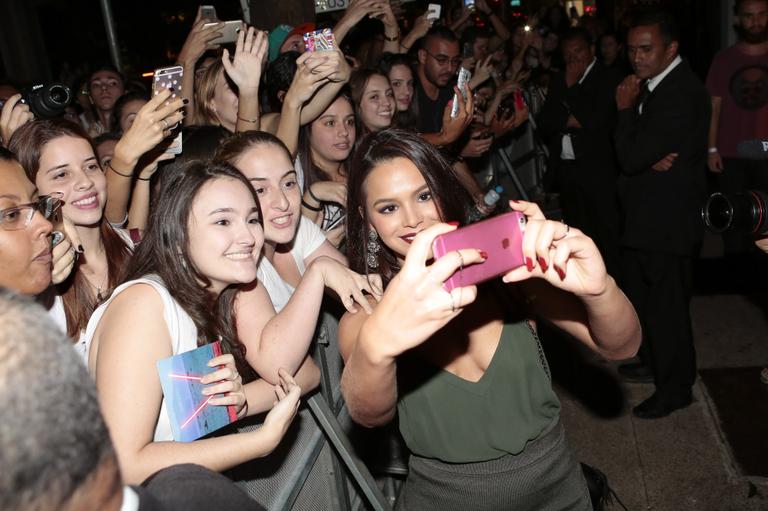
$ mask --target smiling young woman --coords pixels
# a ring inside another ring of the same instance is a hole
[[[133,246],[127,233],[111,226],[103,216],[106,199],[106,179],[91,142],[87,135],[79,125],[63,119],[32,121],[16,131],[9,144],[30,179],[37,187],[40,194],[59,194],[63,203],[62,211],[66,227],[75,232],[67,232],[70,238],[79,240],[79,257],[71,276],[56,288],[56,295],[51,312],[54,318],[73,340],[82,355],[84,348],[82,335],[89,318],[100,302],[107,298],[119,280],[121,273],[130,257]]]
[[[559,401],[551,386],[549,369],[535,331],[534,317],[549,321],[606,358],[628,358],[637,351],[641,329],[631,306],[609,275],[593,242],[577,230],[545,219],[536,205],[520,202],[510,205],[528,217],[522,247],[529,264],[508,273],[503,280],[519,283],[505,288],[498,283],[445,290],[441,284],[463,265],[482,264],[487,256],[470,247],[432,261],[431,244],[437,235],[453,230],[464,218],[471,202],[450,166],[436,149],[418,135],[400,130],[384,130],[369,137],[355,155],[350,176],[348,210],[358,212],[349,219],[350,265],[360,272],[380,271],[387,287],[370,315],[346,313],[339,326],[339,344],[346,363],[341,387],[353,420],[370,427],[386,424],[397,416],[400,430],[411,452],[409,474],[396,509],[416,510],[461,509],[489,510],[592,509],[586,483],[564,437]]]

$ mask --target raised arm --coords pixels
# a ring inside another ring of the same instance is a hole
[[[293,375],[305,359],[314,334],[326,285],[346,299],[341,302],[350,310],[357,310],[356,303],[371,310],[361,291],[374,292],[364,279],[339,263],[324,255],[314,259],[305,272],[285,307],[276,315],[269,296],[263,285],[257,284],[239,293],[236,303],[236,318],[239,335],[246,348],[246,359],[262,378],[272,383],[278,382],[278,369],[283,367]]]
[[[298,135],[302,120],[305,103],[311,99],[327,84],[331,81],[331,77],[339,72],[339,65],[346,65],[341,51],[337,49],[331,52],[306,52],[296,60],[297,69],[290,87],[285,95],[276,134],[286,145],[294,158],[298,144]],[[317,109],[320,105],[315,104],[311,107]],[[329,105],[325,104],[319,114]],[[324,101],[328,94],[324,94]],[[338,88],[333,88],[337,92]]]
[[[108,198],[105,210],[105,218],[112,223],[119,223],[125,220],[128,203],[131,195],[134,171],[141,165],[140,172],[146,174],[147,167],[156,166],[162,155],[165,146],[159,147],[171,133],[171,128],[182,121],[184,115],[182,109],[185,100],[181,98],[166,104],[171,95],[170,91],[164,90],[155,96],[139,110],[132,125],[123,135],[115,147],[113,158],[104,170],[106,177]],[[143,156],[156,148],[157,152],[149,157]]]
[[[206,51],[219,49],[219,45],[214,41],[222,36],[223,23],[218,23],[207,28],[203,28],[207,21],[200,18],[199,8],[192,29],[188,35],[177,58],[177,64],[183,66],[185,72],[182,79],[181,97],[187,100],[186,111],[190,113],[194,112],[194,92],[195,70],[198,61]],[[185,119],[185,126],[192,123],[192,115],[188,115]]]
[[[247,32],[243,31],[239,33],[233,60],[230,60],[229,50],[223,49],[222,62],[226,73],[238,87],[238,107],[236,131],[258,130],[260,126],[259,87],[262,69],[262,65],[267,49],[267,40],[265,32],[249,27]]]
[[[222,471],[254,458],[267,455],[277,446],[296,412],[300,391],[287,373],[283,373],[281,383],[275,390],[278,403],[268,415],[262,428],[251,432],[226,435],[187,443],[167,441],[153,442],[155,427],[158,421],[162,399],[162,392],[155,364],[157,360],[172,355],[171,343],[163,316],[163,304],[158,294],[147,285],[136,285],[117,296],[107,309],[97,329],[91,356],[91,368],[95,375],[100,404],[114,444],[124,479],[129,484],[138,484],[157,470],[179,463],[196,463],[217,471]],[[211,403],[226,404],[235,394],[244,398],[238,375],[227,374],[227,382],[217,381],[217,391],[230,392],[225,396],[212,399]],[[230,391],[222,390],[222,384],[228,384]]]
[[[523,282],[523,288],[530,297],[534,297],[533,307],[542,318],[556,325],[607,359],[626,359],[635,355],[640,345],[641,333],[639,321],[632,305],[607,272],[598,250],[593,241],[577,229],[569,227],[562,223],[546,220],[537,205],[522,201],[510,202],[511,208],[524,213],[528,219],[523,240],[523,252],[527,264],[510,272],[503,278],[507,282]]]
[[[461,250],[461,257],[456,253],[441,258],[430,266],[426,266],[432,242],[436,236],[455,229],[447,224],[437,224],[419,233],[414,240],[402,269],[390,283],[382,298],[370,316],[348,313],[342,318],[339,329],[340,350],[345,363],[341,384],[343,394],[352,418],[362,426],[373,427],[385,424],[394,417],[397,401],[396,360],[399,355],[421,344],[460,313],[463,307],[474,301],[477,291],[475,286],[454,289],[450,294],[441,285],[463,263],[468,264],[484,261],[477,250]]]

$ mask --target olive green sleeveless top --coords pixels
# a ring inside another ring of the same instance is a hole
[[[405,442],[413,453],[419,456],[438,459],[450,463],[465,463],[492,460],[508,454],[519,454],[529,441],[538,437],[559,414],[560,403],[552,388],[547,363],[537,337],[527,321],[504,324],[498,346],[484,375],[476,382],[467,381],[414,355],[408,356],[398,363],[398,378],[400,397],[398,403],[399,427]]]

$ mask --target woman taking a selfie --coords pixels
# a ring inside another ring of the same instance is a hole
[[[521,247],[528,265],[510,271],[503,280],[519,284],[504,287],[497,282],[445,291],[441,284],[456,270],[470,264],[482,264],[488,255],[472,248],[450,253],[430,264],[432,239],[455,229],[445,221],[462,221],[471,201],[440,153],[417,135],[394,129],[375,134],[356,154],[350,176],[348,210],[360,213],[349,217],[350,267],[361,272],[380,271],[387,287],[371,315],[347,313],[340,324],[339,343],[346,362],[341,386],[353,420],[370,427],[386,424],[397,415],[401,432],[412,453],[409,474],[398,502],[398,509],[458,509],[491,510],[592,509],[581,470],[567,445],[559,418],[560,404],[552,388],[547,363],[537,337],[534,317],[551,322],[602,356],[612,359],[631,358],[640,344],[640,327],[633,308],[607,272],[593,242],[577,230],[545,219],[536,205],[522,202],[510,204],[528,218]]]

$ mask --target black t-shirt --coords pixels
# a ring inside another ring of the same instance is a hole
[[[443,114],[445,108],[448,103],[453,97],[454,92],[452,83],[440,89],[437,99],[433,101],[426,93],[421,85],[421,81],[417,76],[416,83],[416,98],[418,102],[419,116],[417,127],[418,132],[423,133],[435,133],[441,131]]]

